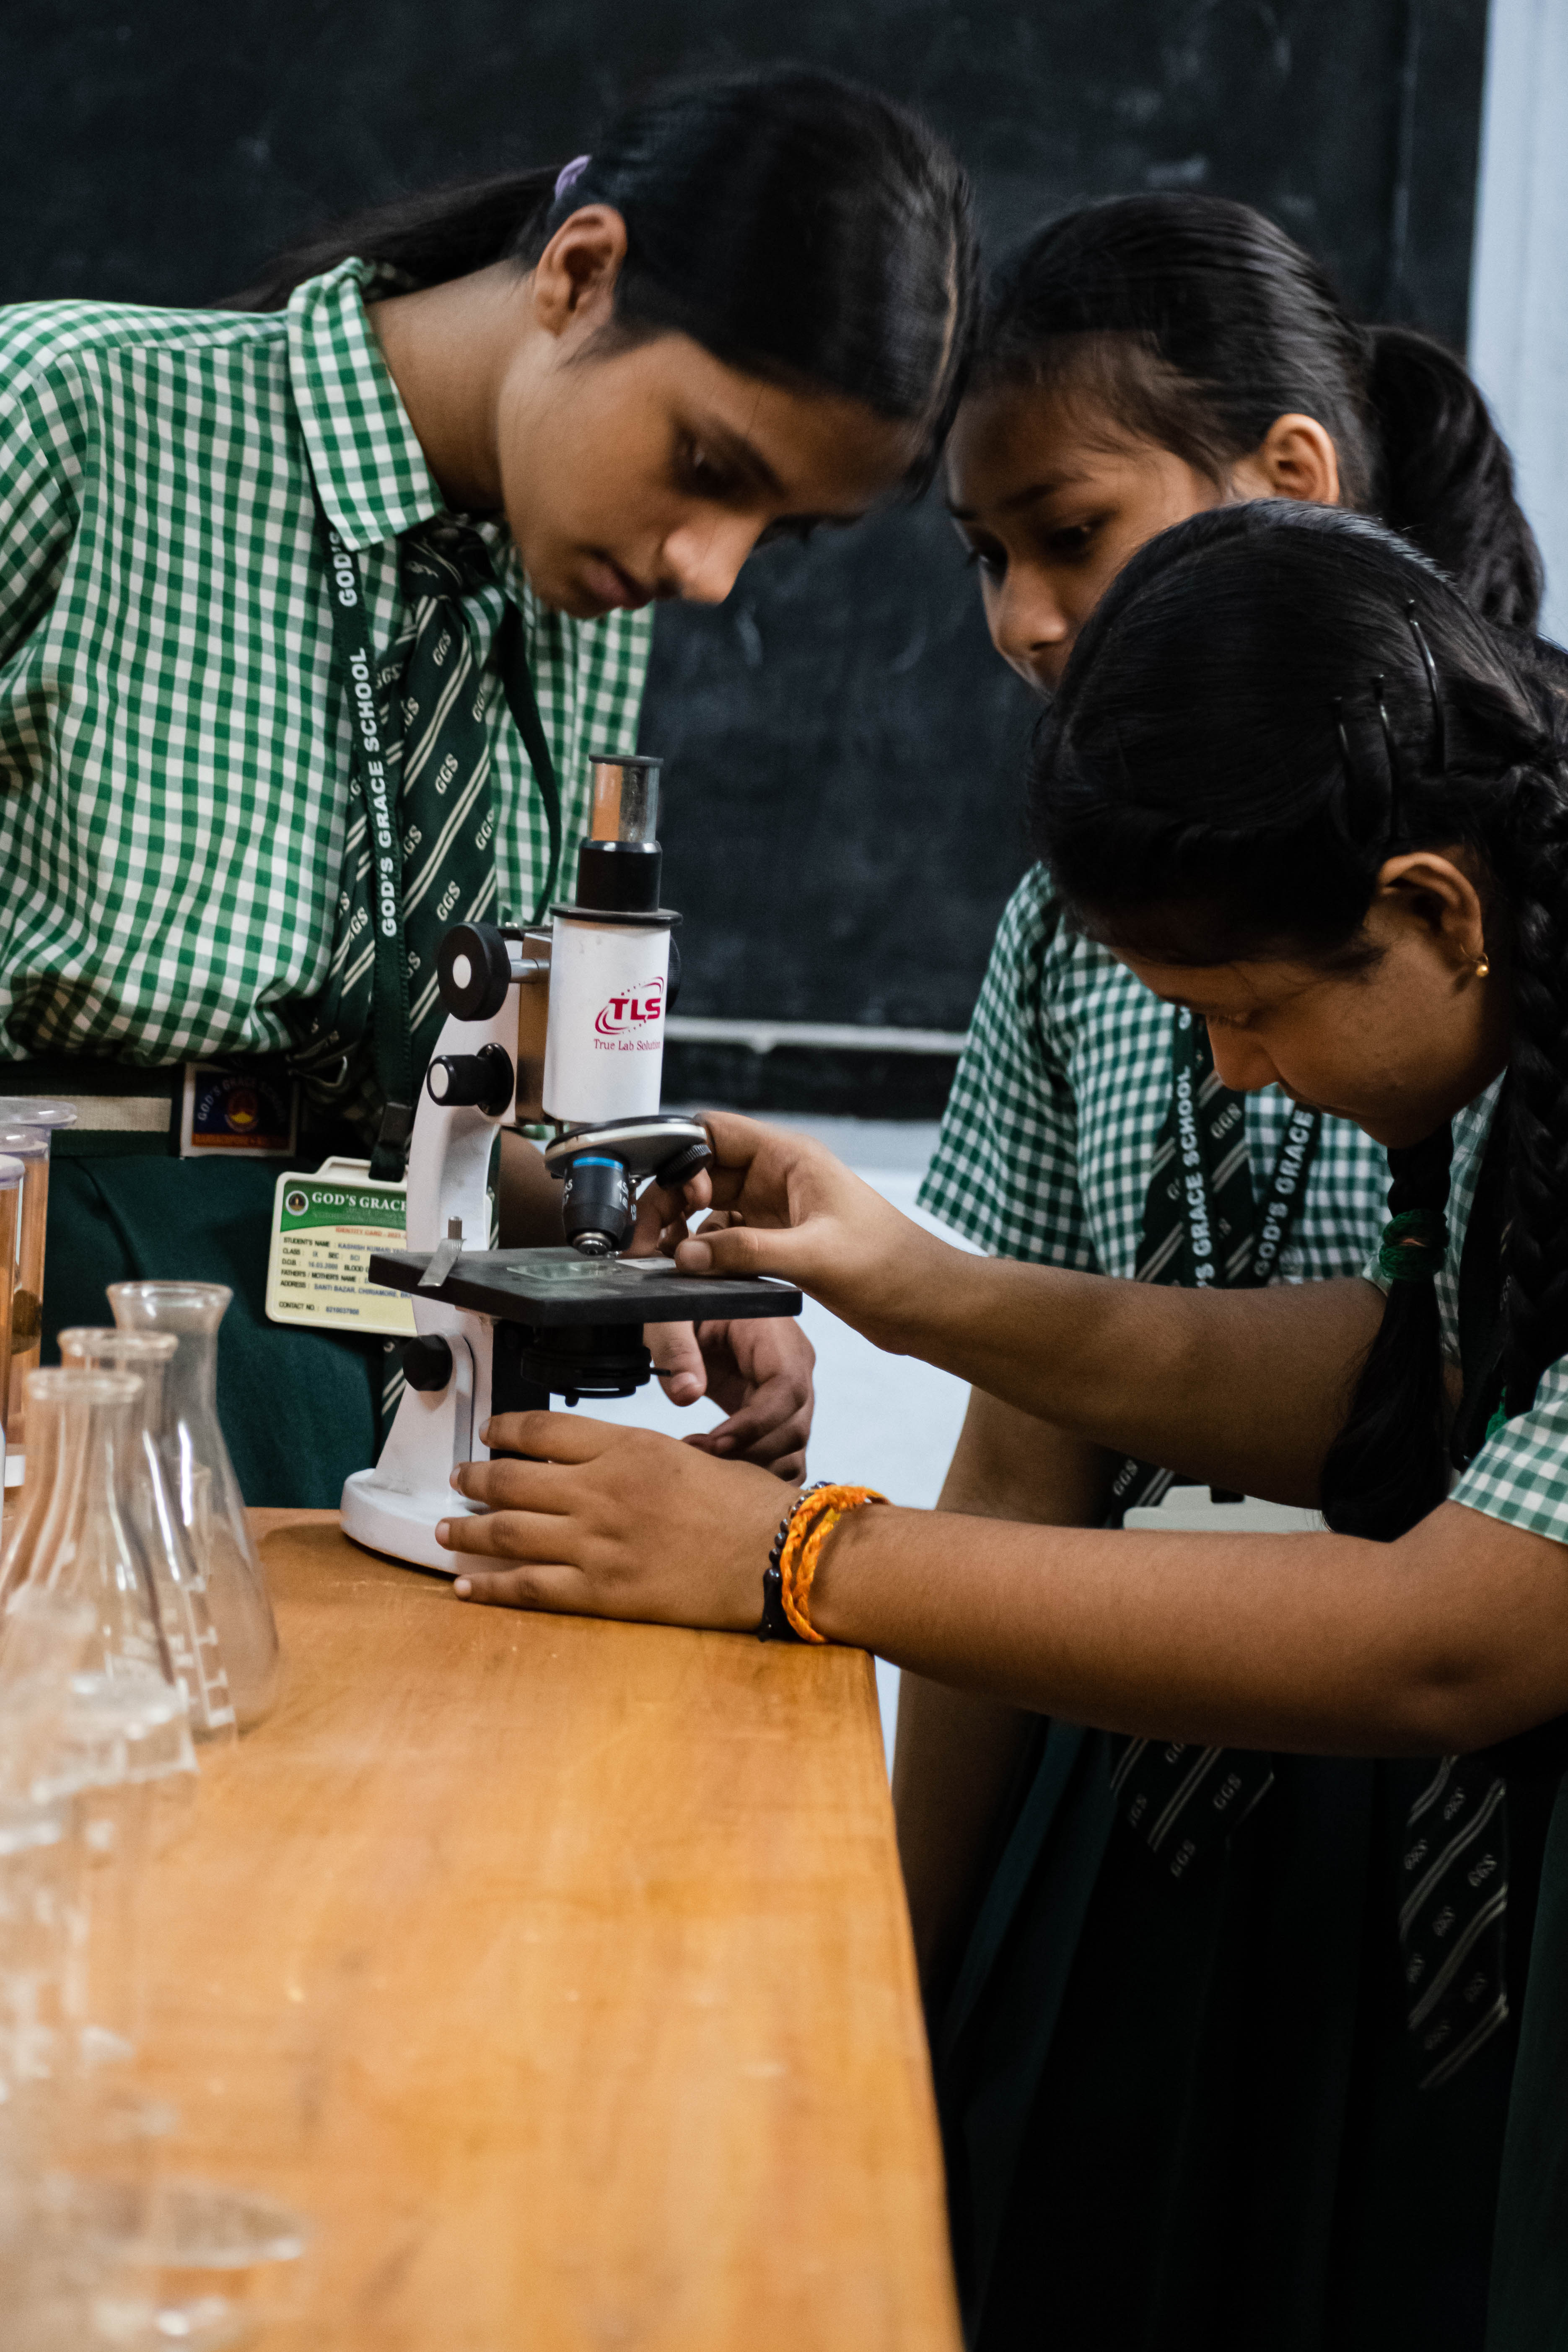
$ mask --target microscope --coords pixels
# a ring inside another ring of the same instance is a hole
[[[657,758],[593,755],[591,833],[579,850],[575,899],[552,908],[548,929],[458,924],[444,933],[437,964],[446,1019],[415,1112],[408,1164],[405,1250],[373,1255],[369,1278],[410,1296],[417,1336],[403,1343],[404,1393],[378,1463],[345,1481],[340,1516],[344,1533],[368,1549],[455,1576],[466,1560],[436,1542],[437,1522],[475,1509],[449,1486],[454,1466],[491,1456],[478,1434],[492,1414],[632,1395],[653,1376],[643,1325],[799,1314],[801,1292],[773,1278],[682,1275],[664,1257],[626,1259],[639,1186],[647,1180],[678,1186],[710,1162],[710,1137],[698,1120],[660,1112],[663,1045],[678,914],[660,906],[662,855],[656,835],[661,763]],[[545,1166],[561,1185],[563,1244],[554,1247],[490,1249],[492,1156],[500,1129],[551,1127]]]

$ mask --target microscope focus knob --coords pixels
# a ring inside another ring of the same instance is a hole
[[[433,1058],[426,1074],[426,1088],[432,1099],[445,1108],[474,1107],[489,1116],[498,1118],[508,1108],[515,1090],[515,1070],[510,1057],[503,1047],[491,1042],[472,1055],[440,1055]]]
[[[453,1364],[452,1353],[448,1342],[438,1335],[423,1335],[403,1342],[401,1352],[401,1363],[405,1383],[416,1391],[431,1393],[443,1391],[451,1381]]]
[[[655,1182],[667,1189],[678,1189],[713,1163],[713,1153],[706,1143],[695,1142],[684,1147],[655,1171]]]
[[[437,969],[441,999],[447,1011],[461,1020],[489,1020],[503,1007],[512,977],[508,943],[501,930],[491,924],[455,924],[443,934],[437,953]]]

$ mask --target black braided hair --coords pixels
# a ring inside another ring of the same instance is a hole
[[[1515,1028],[1511,1057],[1509,1215],[1504,1254],[1509,1292],[1503,1399],[1510,1415],[1529,1409],[1541,1371],[1563,1350],[1560,1335],[1568,1318],[1568,814],[1555,762],[1542,759],[1515,768],[1500,782],[1509,797],[1512,817],[1500,866],[1512,916],[1511,956]]]
[[[1446,1402],[1437,1304],[1431,1280],[1393,1283],[1381,1324],[1360,1371],[1343,1426],[1325,1460],[1321,1483],[1326,1513],[1338,1531],[1386,1540],[1402,1532],[1442,1501],[1449,1467],[1445,1439]],[[1441,1219],[1448,1200],[1453,1127],[1447,1123],[1418,1145],[1389,1150],[1389,1218],[1413,1212]]]
[[[1237,460],[1257,449],[1282,414],[1302,413],[1319,423],[1335,445],[1343,504],[1378,516],[1443,566],[1479,612],[1510,625],[1534,625],[1542,582],[1536,543],[1515,497],[1511,461],[1479,389],[1458,356],[1415,328],[1358,325],[1321,267],[1276,224],[1251,206],[1209,194],[1170,191],[1121,197],[1080,207],[1033,232],[1001,261],[991,289],[976,356],[975,386],[1016,381],[1079,395],[1136,436],[1173,452],[1223,488]]]
[[[1113,946],[1156,961],[1204,967],[1282,956],[1352,972],[1377,957],[1364,923],[1385,858],[1422,845],[1468,853],[1486,908],[1491,987],[1510,990],[1513,1020],[1505,1253],[1505,1382],[1510,1413],[1527,1409],[1543,1369],[1568,1349],[1568,666],[1560,650],[1482,620],[1433,566],[1377,523],[1338,510],[1271,501],[1215,509],[1163,533],[1131,560],[1085,626],[1037,740],[1032,792],[1033,832],[1073,920]],[[1321,1499],[1331,1526],[1391,1538],[1431,1509],[1445,1491],[1437,1307],[1430,1284],[1397,1282],[1325,1470]],[[1451,1145],[1447,1126],[1420,1144],[1391,1154],[1391,1211],[1443,1212]],[[1438,679],[1436,713],[1422,642]]]

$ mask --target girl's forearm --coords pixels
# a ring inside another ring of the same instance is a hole
[[[812,1616],[827,1638],[864,1645],[920,1675],[1116,1732],[1251,1748],[1345,1754],[1436,1754],[1484,1746],[1568,1710],[1568,1549],[1449,1504],[1393,1546],[1326,1534],[1275,1537],[1051,1530],[879,1507],[854,1512],[830,1539],[813,1591]]]
[[[1102,1446],[1164,1465],[1189,1478],[1288,1502],[1315,1504],[1321,1460],[1341,1423],[1357,1367],[1379,1324],[1384,1300],[1373,1286],[1354,1279],[1252,1291],[1187,1291],[961,1255],[935,1243],[879,1294],[874,1312],[856,1313],[856,1302],[828,1300],[885,1348],[922,1357],[1009,1404]]]

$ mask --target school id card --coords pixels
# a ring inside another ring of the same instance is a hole
[[[267,1318],[277,1323],[401,1338],[416,1336],[413,1308],[407,1295],[370,1283],[367,1267],[373,1253],[405,1247],[407,1190],[404,1184],[370,1179],[368,1160],[333,1158],[312,1175],[286,1171],[277,1181],[270,1236],[266,1300]]]

